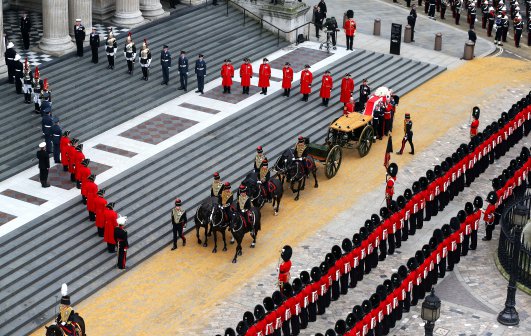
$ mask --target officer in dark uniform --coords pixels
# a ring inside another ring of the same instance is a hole
[[[108,64],[108,69],[114,69],[115,53],[116,55],[117,47],[117,42],[116,38],[115,38],[111,28],[107,37],[106,42],[106,53],[109,65]]]
[[[28,50],[30,45],[30,38],[31,22],[30,17],[26,14],[28,13],[24,13],[20,20],[20,29],[23,41],[23,48],[24,50]]]
[[[37,158],[39,162],[38,164],[39,170],[39,179],[43,188],[46,188],[51,186],[47,183],[48,175],[48,171],[50,167],[49,156],[46,150],[46,144],[47,143],[43,142],[39,144],[39,149],[36,155]]]
[[[436,1],[434,0],[429,0],[428,9],[428,17],[433,20],[437,20],[435,18]]]
[[[445,15],[447,7],[447,0],[443,0],[441,1],[440,2],[440,7],[441,19],[444,20],[445,20]]]
[[[15,63],[14,59],[17,54],[14,48],[14,44],[11,42],[9,42],[6,47],[6,51],[4,52],[5,60],[6,65],[8,70],[8,82],[11,84],[15,83],[14,82],[15,71],[14,70],[14,63]]]
[[[99,35],[96,31],[96,27],[92,27],[92,31],[89,37],[90,45],[92,53],[92,62],[95,64],[99,63],[98,62],[98,49],[100,46],[100,39]]]
[[[132,75],[133,73],[133,68],[136,57],[136,46],[133,40],[132,39],[132,35],[129,31],[125,46],[124,47],[124,56],[127,62],[128,70],[128,74]]]
[[[361,110],[363,110],[364,107],[370,95],[371,91],[370,87],[368,85],[368,80],[365,78],[360,86],[359,93],[359,101]]]
[[[54,162],[57,163],[61,163],[60,156],[60,145],[62,133],[62,130],[59,124],[59,118],[55,116],[52,118],[53,124],[50,131],[51,135],[51,139],[53,146],[53,150]]]
[[[160,85],[168,85],[169,79],[169,73],[171,65],[171,55],[168,49],[168,45],[164,45],[162,50],[160,60],[161,58],[161,64],[162,70],[163,80]]]
[[[405,114],[404,127],[404,139],[403,137],[401,148],[396,154],[401,155],[403,152],[406,142],[409,142],[411,150],[410,154],[414,155],[414,146],[412,141],[413,135],[412,126],[413,124],[411,120],[409,112]]]
[[[14,60],[14,70],[16,93],[21,95],[22,91],[22,87],[23,73],[24,68],[23,64],[20,60],[21,58],[19,54],[16,54]]]
[[[46,145],[46,149],[48,153],[52,153],[51,132],[51,128],[53,125],[53,120],[51,115],[51,111],[47,111],[43,112],[43,114],[41,122],[41,126],[45,141]]]
[[[178,63],[179,68],[180,80],[180,85],[179,90],[183,90],[187,93],[187,88],[188,68],[188,59],[187,59],[185,51],[181,51]]]
[[[81,19],[76,19],[76,23],[74,27],[74,32],[77,50],[77,56],[82,57],[83,55],[83,43],[85,39],[85,28],[81,23]]]
[[[412,26],[411,27],[411,41],[414,42],[415,42],[414,38],[414,34],[417,16],[416,7],[415,3],[413,6],[412,4],[412,8],[408,17],[407,16],[408,25]]]
[[[148,80],[149,76],[149,69],[152,57],[150,50],[147,44],[147,40],[145,38],[143,44],[144,45],[142,45],[139,58],[140,64],[142,71],[143,76],[142,79],[146,81]]]
[[[172,210],[171,217],[172,222],[173,240],[173,246],[171,250],[177,249],[177,241],[179,237],[183,240],[183,246],[187,245],[186,244],[186,239],[183,234],[183,229],[186,228],[187,222],[187,218],[186,211],[181,208],[182,202],[178,197],[175,201],[175,206]]]
[[[380,102],[378,106],[374,109],[373,116],[373,126],[375,130],[375,135],[377,139],[381,140],[383,136],[384,116],[385,112],[385,108],[381,102]]]
[[[516,16],[513,22],[514,28],[514,38],[515,46],[516,48],[520,48],[520,41],[523,29],[523,23],[520,17],[518,16]]]
[[[458,0],[455,4],[455,24],[458,25],[459,25],[460,18],[460,14],[462,3],[461,5],[461,0]]]
[[[503,42],[507,42],[507,37],[509,25],[509,19],[507,15],[503,12],[502,13],[502,40]]]
[[[203,54],[199,54],[195,64],[195,71],[197,78],[198,85],[198,89],[194,92],[203,94],[204,84],[204,79],[206,75],[206,71],[207,67],[206,68],[206,63],[203,58]]]

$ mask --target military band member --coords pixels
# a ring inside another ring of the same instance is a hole
[[[497,45],[503,46],[502,40],[503,30],[502,16],[500,15],[498,15],[495,20],[495,37],[494,44]]]
[[[261,94],[267,95],[267,89],[270,85],[271,69],[271,67],[268,62],[269,62],[267,58],[263,58],[263,62],[260,66],[259,71],[259,78],[258,85],[261,89],[262,90]]]
[[[251,80],[253,73],[253,71],[252,66],[249,59],[244,57],[243,61],[245,62],[241,65],[240,70],[240,74],[242,89],[242,94],[249,94],[249,89],[251,84]]]
[[[61,288],[61,292],[62,296],[60,302],[59,313],[56,319],[56,323],[62,330],[66,335],[75,335],[76,329],[73,323],[73,318],[75,314],[73,308],[69,305],[71,305],[70,296],[68,296],[68,288],[66,284],[62,284]]]
[[[25,102],[26,104],[30,104],[31,102],[31,98],[32,86],[33,76],[27,57],[26,57],[24,65],[23,76],[22,80],[23,86],[23,90]]]
[[[160,57],[162,70],[163,80],[160,85],[168,85],[169,79],[169,73],[171,66],[171,52],[170,54],[168,45],[164,45]]]
[[[199,54],[195,64],[195,72],[197,79],[198,85],[198,89],[194,92],[203,94],[204,86],[204,79],[206,75],[206,63],[204,60],[204,56],[203,54]]]
[[[60,149],[62,134],[62,130],[59,124],[59,118],[55,116],[52,118],[53,124],[51,128],[51,135],[53,147],[53,151],[54,161],[56,163],[61,163],[61,159],[60,155],[61,151]]]
[[[231,190],[231,185],[229,182],[225,182],[218,196],[218,203],[221,208],[223,211],[225,219],[226,220],[231,217],[230,216],[230,211],[229,207],[230,207],[234,200],[234,198],[233,194]]]
[[[329,100],[331,96],[331,92],[333,87],[333,80],[331,76],[330,75],[330,71],[326,70],[322,78],[322,82],[320,90],[320,96],[322,99],[322,104],[326,107],[328,107]]]
[[[502,12],[502,40],[503,42],[507,42],[507,38],[509,23],[509,19],[504,9]]]
[[[76,22],[74,28],[74,34],[76,43],[77,51],[77,56],[82,58],[83,54],[83,43],[85,39],[85,28],[81,23],[81,19],[76,19]]]
[[[254,163],[254,170],[255,172],[259,172],[262,162],[266,157],[265,156],[263,153],[263,149],[262,146],[258,146],[256,150],[256,153]]]
[[[187,59],[185,51],[180,51],[180,56],[178,61],[180,80],[180,87],[177,89],[186,91],[187,93],[187,83],[189,67],[188,66],[188,59]]]
[[[412,126],[413,124],[409,113],[405,113],[404,126],[404,136],[402,140],[402,143],[401,148],[396,154],[400,155],[402,154],[405,147],[406,142],[409,142],[411,150],[410,154],[414,155],[414,146],[412,141],[413,135]]]
[[[282,83],[282,87],[284,90],[284,96],[289,97],[290,95],[291,88],[293,79],[293,70],[291,67],[289,62],[286,62],[284,65],[282,70],[283,74]]]
[[[222,190],[223,184],[221,181],[220,174],[217,172],[216,171],[213,175],[213,181],[211,187],[211,197],[214,197],[219,198],[220,192]]]
[[[145,38],[143,44],[141,48],[139,60],[140,60],[140,64],[143,76],[142,79],[146,81],[147,81],[149,77],[149,69],[152,57],[150,50],[147,44],[147,40]]]
[[[177,242],[178,238],[181,238],[183,242],[183,246],[187,245],[186,244],[186,239],[184,236],[183,231],[187,225],[187,218],[186,211],[180,207],[182,204],[181,199],[177,198],[175,201],[175,206],[172,210],[171,217],[172,222],[173,242],[173,246],[171,250],[177,249]]]
[[[359,91],[359,96],[360,108],[362,108],[363,109],[370,95],[371,91],[370,87],[368,85],[368,80],[365,78],[360,86]]]
[[[247,194],[247,190],[246,186],[242,184],[242,185],[239,186],[239,190],[238,201],[236,205],[237,206],[237,210],[241,212],[246,212],[250,210],[251,208],[251,199]]]
[[[13,84],[14,82],[14,59],[17,53],[16,52],[14,48],[14,45],[11,41],[7,43],[6,50],[4,53],[5,61],[7,67],[8,73],[8,83]]]
[[[124,47],[124,56],[127,62],[128,70],[128,74],[132,75],[133,71],[133,67],[136,57],[136,46],[133,40],[132,39],[132,33],[130,32],[129,31],[125,46]]]
[[[300,86],[300,91],[303,96],[302,101],[308,101],[309,94],[311,93],[311,86],[313,79],[313,75],[310,71],[310,65],[306,64],[303,69],[301,73]]]
[[[21,95],[22,91],[23,71],[24,65],[23,67],[23,63],[19,60],[21,60],[21,56],[18,54],[16,54],[14,60],[15,81],[16,93]]]
[[[117,41],[113,33],[112,28],[111,28],[107,37],[106,42],[106,53],[108,61],[108,69],[114,69],[114,65],[115,57],[117,49]]]
[[[23,48],[24,50],[28,50],[30,45],[30,38],[31,22],[30,18],[27,13],[23,13],[23,15],[20,20],[20,29],[23,41]]]
[[[482,4],[481,3],[482,21],[482,28],[485,29],[487,28],[487,23],[489,11],[489,7],[488,0],[484,0]]]
[[[97,64],[99,60],[98,53],[98,49],[100,46],[100,39],[99,35],[96,31],[96,27],[92,27],[92,31],[89,37],[89,41],[91,49],[92,55],[92,63]]]
[[[221,72],[223,91],[224,94],[228,93],[231,94],[232,79],[234,76],[234,68],[231,64],[231,60],[229,59],[225,59],[223,64],[221,68]]]
[[[285,283],[289,283],[290,279],[290,272],[292,264],[291,260],[292,253],[292,249],[289,245],[285,245],[282,249],[281,253],[281,257],[282,261],[279,265],[278,270],[278,284],[281,291]]]
[[[347,18],[348,18],[345,22],[343,27],[345,32],[347,44],[347,50],[353,50],[353,42],[356,32],[356,23],[354,19],[353,18],[354,13],[352,10],[348,10],[347,13]]]
[[[118,228],[117,226],[114,230],[114,234],[118,248],[117,261],[117,267],[120,269],[126,269],[126,259],[128,247],[129,247],[128,242],[128,236],[127,232],[124,228],[127,221],[127,216],[119,216],[117,219]]]

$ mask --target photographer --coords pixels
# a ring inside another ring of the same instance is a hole
[[[322,12],[321,11],[319,6],[317,5],[314,6],[313,21],[315,26],[316,32],[316,37],[318,38],[320,37],[319,33],[320,31],[323,27],[323,21],[325,17],[325,14]]]
[[[338,25],[336,20],[335,17],[330,17],[332,18],[327,18],[325,22],[324,27],[326,29],[326,33],[330,36],[332,43],[333,48],[335,51],[336,47],[336,35],[338,30]],[[328,40],[328,36],[327,37],[327,42]]]

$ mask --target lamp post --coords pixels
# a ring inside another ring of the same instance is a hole
[[[440,311],[441,303],[440,299],[435,295],[433,287],[429,296],[427,296],[422,304],[421,314],[421,318],[426,321],[425,326],[425,336],[433,336],[433,332],[435,324],[435,322],[439,319],[440,315]]]
[[[510,269],[510,276],[507,291],[507,295],[505,303],[505,308],[498,314],[497,321],[501,324],[509,326],[514,326],[519,324],[519,316],[515,306],[515,300],[518,262],[521,245],[521,236],[523,228],[528,221],[529,211],[523,202],[519,202],[513,210],[511,218],[513,229],[513,248],[512,263]]]

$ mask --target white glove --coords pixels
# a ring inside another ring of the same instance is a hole
[[[124,58],[126,57],[126,52],[123,52]]]

